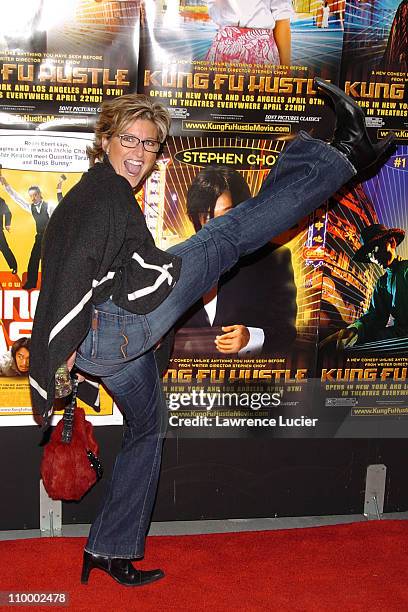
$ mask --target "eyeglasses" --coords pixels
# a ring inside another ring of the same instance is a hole
[[[162,143],[158,141],[150,139],[142,140],[137,137],[133,135],[127,134],[119,134],[118,137],[120,140],[122,146],[126,148],[135,148],[141,143],[143,147],[147,152],[158,153],[162,145]]]

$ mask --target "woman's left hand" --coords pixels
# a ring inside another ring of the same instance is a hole
[[[66,362],[67,364],[68,370],[71,371],[75,363],[76,355],[76,351],[74,351],[68,358]],[[79,382],[83,382],[86,378],[81,374],[77,372],[76,374],[76,378],[77,378]]]

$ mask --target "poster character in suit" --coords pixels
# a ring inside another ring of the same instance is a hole
[[[372,224],[362,230],[361,235],[362,246],[357,250],[353,257],[354,261],[376,264],[383,268],[384,274],[376,281],[368,310],[349,326],[334,333],[321,342],[320,349],[335,340],[338,350],[368,342],[393,338],[408,337],[408,261],[401,258],[396,252],[397,247],[405,237],[405,231],[400,228],[388,228],[381,224]]]
[[[57,205],[45,202],[40,189],[36,184],[28,188],[28,194],[30,201],[28,202],[16,191],[10,186],[4,176],[0,176],[0,181],[9,195],[22,209],[31,214],[34,220],[36,228],[36,233],[29,260],[26,281],[22,288],[27,290],[36,288],[38,280],[38,273],[41,257],[41,245],[44,233],[49,220]],[[61,189],[62,182],[67,178],[62,174],[57,185],[57,197],[59,203],[63,197]]]
[[[12,215],[9,208],[6,203],[4,199],[0,197],[0,250],[4,257],[12,273],[15,274],[17,273],[17,262],[15,257],[8,244],[5,236],[4,231],[10,232],[11,226]]]
[[[193,348],[195,340],[200,353],[234,354],[240,357],[288,351],[296,336],[296,291],[290,249],[269,243],[256,252],[240,259],[237,265],[221,277],[219,283],[192,306],[177,324],[175,350]],[[243,176],[232,168],[221,166],[208,166],[200,171],[193,181],[187,192],[187,212],[197,232],[209,219],[226,214],[231,209],[250,197],[250,190]]]

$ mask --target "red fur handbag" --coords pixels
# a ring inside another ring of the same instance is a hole
[[[78,381],[73,378],[73,389],[69,405],[65,408],[63,417],[53,431],[49,441],[45,447],[41,464],[41,474],[44,486],[50,498],[60,500],[80,500],[102,475],[103,470],[98,458],[98,445],[93,436],[92,424],[86,420],[84,410],[76,406],[76,397]]]

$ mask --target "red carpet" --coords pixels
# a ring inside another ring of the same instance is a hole
[[[69,608],[30,606],[33,610],[59,610],[99,612],[168,611],[177,610],[198,612],[205,611],[305,611],[309,612],[348,611],[380,612],[408,610],[408,521],[384,521],[292,530],[197,536],[149,537],[146,558],[141,567],[162,567],[166,573],[166,579],[142,588],[121,587],[101,571],[93,570],[88,586],[82,586],[79,580],[83,538],[59,538],[0,542],[0,590],[69,592]]]

